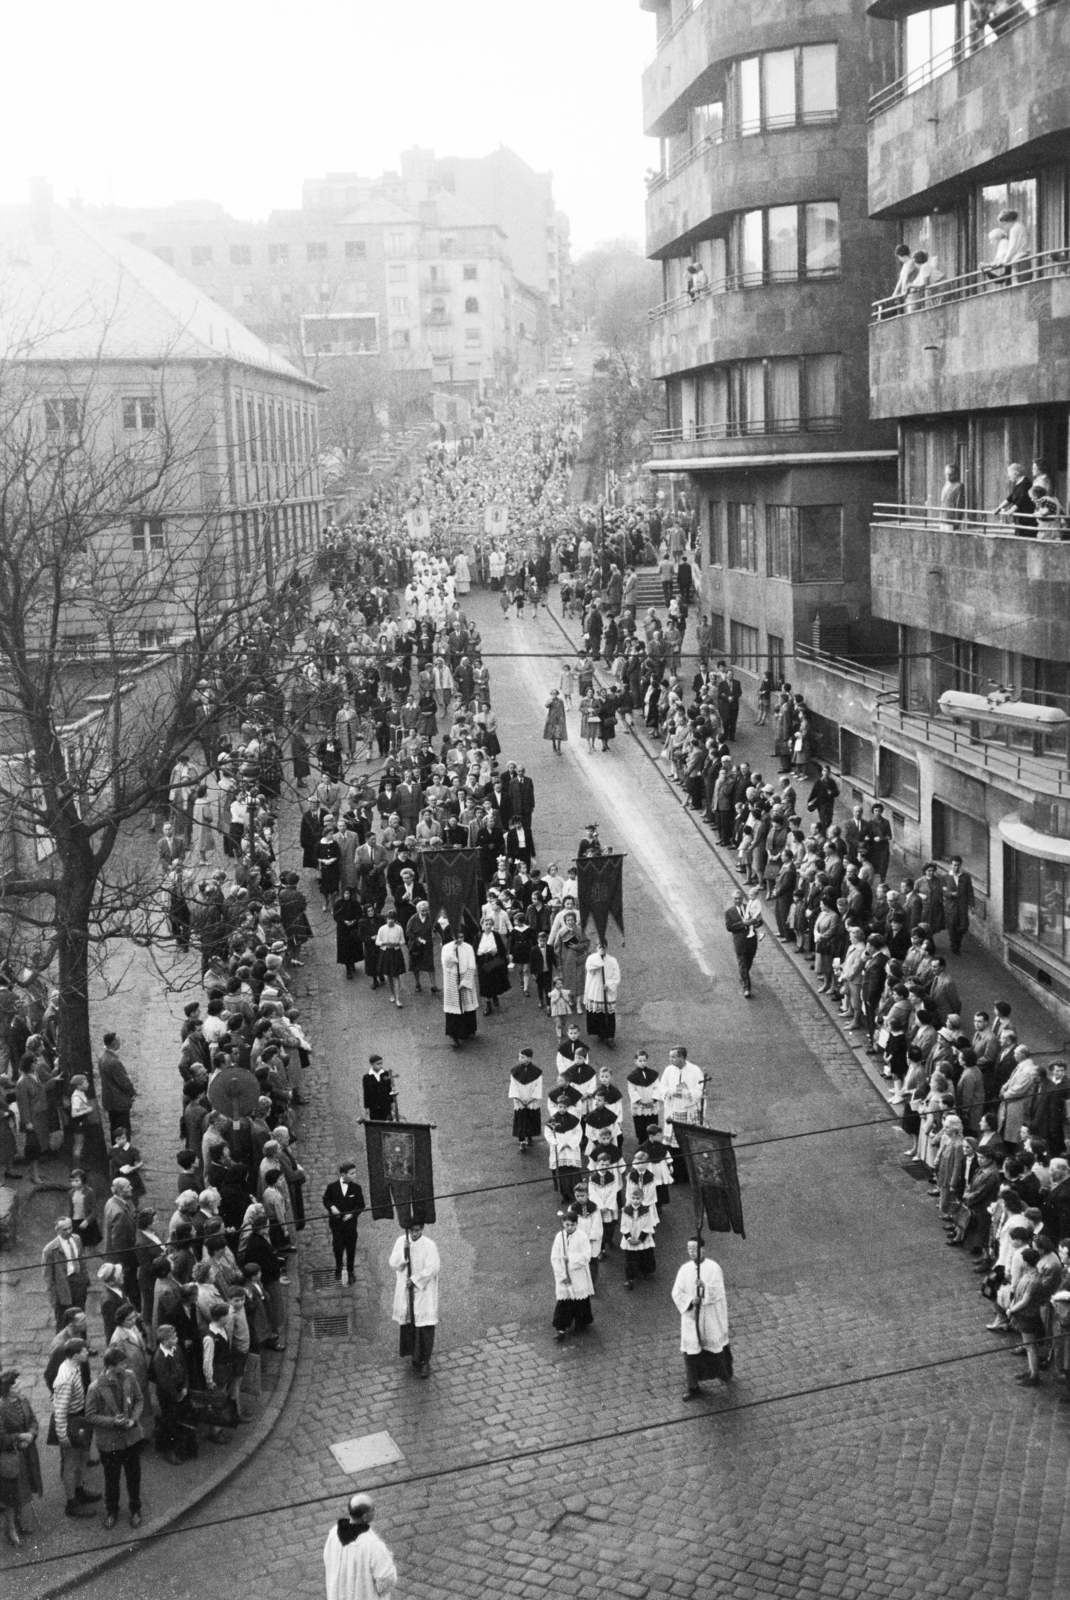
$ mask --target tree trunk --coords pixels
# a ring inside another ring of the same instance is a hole
[[[59,1061],[66,1077],[82,1073],[88,1078],[90,1098],[95,1097],[89,1006],[89,931],[96,876],[91,864],[76,857],[64,862],[60,888],[56,900],[56,917],[59,997],[58,1024]]]

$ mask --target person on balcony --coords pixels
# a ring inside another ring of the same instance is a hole
[[[946,520],[942,526],[951,531],[956,524],[962,521],[965,504],[965,488],[962,481],[959,467],[954,463],[946,463],[945,468],[945,482],[941,490],[940,503]]]
[[[687,267],[686,286],[686,291],[690,300],[694,301],[709,287],[708,277],[700,262],[692,260]]]
[[[1010,523],[1016,535],[1022,537],[1037,537],[1037,522],[1034,504],[1031,495],[1032,481],[1020,463],[1010,462],[1007,469],[1008,489],[1005,498],[995,510],[993,515]]]
[[[920,249],[913,253],[912,260],[916,270],[906,290],[907,311],[917,311],[928,297],[930,290],[943,280],[944,275],[938,264],[937,259],[924,250]]]

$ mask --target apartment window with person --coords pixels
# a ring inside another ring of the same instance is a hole
[[[154,431],[156,425],[156,409],[154,399],[146,397],[124,397],[122,401],[123,425],[125,431],[144,432]]]
[[[835,43],[802,46],[767,52],[738,60],[730,68],[728,79],[731,126],[744,137],[801,125],[827,123],[835,120],[838,113],[837,73],[837,47]]]
[[[162,551],[165,547],[165,536],[164,519],[160,517],[134,519],[131,526],[132,540],[132,548],[134,552],[143,554],[153,551]]]
[[[191,246],[191,266],[197,268],[211,265],[213,260],[213,251],[211,246],[206,245],[196,246]]]
[[[758,571],[757,546],[757,507],[752,503],[731,503],[726,504],[727,538],[727,564],[729,568],[753,572]]]
[[[290,255],[289,242],[274,242],[268,244],[268,255],[269,265],[284,265],[289,263]]]
[[[230,264],[234,266],[248,266],[252,264],[252,249],[248,244],[232,244],[229,249]]]

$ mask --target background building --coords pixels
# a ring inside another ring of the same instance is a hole
[[[1044,998],[1070,1002],[1070,773],[1068,767],[1070,624],[1070,548],[1057,537],[1067,524],[993,515],[1007,493],[1009,463],[1021,464],[1027,481],[1042,471],[1065,508],[1070,417],[1070,99],[1070,4],[1032,0],[992,8],[992,25],[979,28],[968,4],[922,5],[882,0],[868,7],[875,35],[893,27],[897,52],[870,106],[868,203],[898,238],[936,258],[942,278],[926,291],[876,305],[870,330],[872,415],[899,424],[899,488],[895,504],[878,507],[871,534],[873,610],[898,629],[901,669],[888,683],[856,691],[843,716],[862,736],[852,777],[860,792],[889,794],[902,844],[916,859],[962,854],[981,901],[981,929]],[[940,503],[948,464],[961,475],[961,504],[949,511]],[[1013,265],[987,271],[1005,234],[1015,228]]]
[[[894,491],[896,454],[894,426],[870,418],[868,403],[868,308],[893,269],[893,231],[869,219],[866,194],[866,107],[870,88],[892,72],[892,29],[873,27],[858,4],[758,0],[743,7],[732,0],[641,0],[657,17],[658,51],[643,78],[644,127],[661,142],[660,170],[648,180],[647,251],[663,268],[663,302],[651,313],[652,369],[666,384],[666,426],[656,437],[653,472],[687,474],[699,513],[703,559],[702,607],[714,624],[716,647],[752,675],[771,667],[801,687],[800,654],[813,643],[874,653],[895,648],[894,632],[872,620],[869,593],[869,529],[872,505]],[[706,280],[698,294],[688,293],[686,268],[699,262]]]

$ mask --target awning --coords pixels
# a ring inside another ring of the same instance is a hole
[[[1043,860],[1070,865],[1070,840],[1041,833],[1021,822],[1017,815],[1011,815],[999,821],[998,832],[1004,842],[1020,853]]]
[[[1031,729],[1040,732],[1063,727],[1070,721],[1070,716],[1060,708],[1019,701],[992,702],[987,696],[948,690],[939,697],[939,707],[947,716],[992,722],[1001,725]]]

